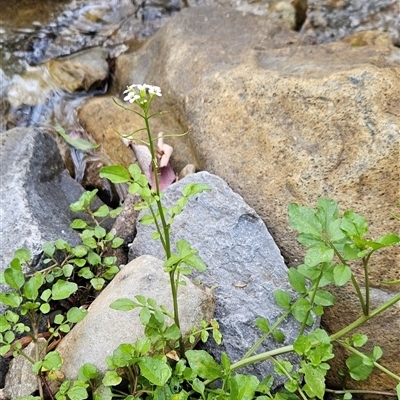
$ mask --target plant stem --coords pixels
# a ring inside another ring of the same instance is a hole
[[[162,242],[167,260],[172,256],[170,237],[170,228],[166,221],[161,201],[161,193],[159,183],[157,158],[156,157],[156,152],[151,133],[149,122],[149,117],[148,112],[151,103],[151,99],[145,107],[143,107],[144,115],[143,115],[147,132],[149,143],[149,147],[151,155],[154,175],[156,196],[155,198],[162,227],[163,233],[157,223],[154,213],[152,212],[155,223],[156,221],[156,226],[161,238],[163,237]],[[180,327],[178,297],[178,286],[175,282],[175,272],[176,268],[173,268],[169,273],[170,284],[173,301],[174,317],[175,324],[180,330]],[[182,334],[179,339],[180,353],[182,358],[185,352]]]
[[[400,293],[379,307],[375,309],[368,315],[363,315],[356,320],[355,321],[338,332],[330,336],[331,340],[336,340],[347,334],[358,327],[366,322],[370,319],[378,315],[396,303],[400,301]]]
[[[341,390],[325,389],[326,392],[337,394],[344,394],[348,393],[359,394],[370,394],[387,396],[391,396],[395,397],[396,395],[395,393],[382,391],[364,390],[351,390],[353,389],[345,390]]]
[[[290,314],[291,310],[288,310],[282,315],[277,320],[272,326],[269,331],[264,333],[258,340],[245,354],[242,358],[243,359],[244,359],[252,355],[258,348],[262,343],[279,325],[286,317]]]
[[[362,308],[363,314],[367,316],[368,315],[368,311],[366,307],[362,293],[359,285],[355,278],[353,273],[351,273],[351,277],[352,283],[355,289],[360,302]],[[336,248],[331,242],[327,242],[328,245],[332,248],[342,264],[348,266],[346,262],[340,253]]]

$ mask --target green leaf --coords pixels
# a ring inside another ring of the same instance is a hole
[[[112,182],[117,184],[118,183],[125,183],[130,181],[131,179],[130,175],[128,171],[125,167],[118,165],[114,165],[112,166],[106,166],[101,168],[99,174],[100,178],[106,178],[110,180]]]
[[[204,379],[216,379],[222,377],[222,371],[220,367],[209,353],[203,350],[188,350],[185,354],[188,360],[188,362],[192,370],[199,376]]]
[[[97,209],[93,214],[94,217],[104,218],[104,217],[108,216],[109,213],[109,209],[107,205],[103,205]]]
[[[368,230],[368,226],[367,222],[365,218],[352,211],[346,211],[343,216],[342,221],[340,227],[346,234],[350,238],[357,237],[362,238],[366,234]]]
[[[105,280],[102,278],[92,278],[90,281],[90,282],[92,286],[95,290],[101,290],[103,287],[105,283]]]
[[[399,400],[400,400],[400,382],[396,387],[396,391],[398,399]]]
[[[137,164],[131,164],[128,169],[131,177],[135,181],[139,180],[142,175],[142,172],[140,168]]]
[[[334,297],[330,292],[322,290],[318,290],[315,295],[314,299],[314,303],[318,305],[325,306],[330,306],[334,304]]]
[[[305,336],[301,335],[297,337],[297,338],[293,344],[293,347],[296,353],[300,355],[304,355],[310,350],[311,346],[311,342],[309,338]]]
[[[124,243],[124,239],[120,238],[121,237],[117,237],[112,240],[112,245],[110,246],[114,249],[118,248],[119,247]]]
[[[73,273],[74,267],[70,264],[65,264],[62,268],[63,273],[66,278],[71,277],[72,273]]]
[[[334,281],[337,286],[341,286],[347,283],[351,278],[352,273],[350,268],[346,265],[336,265],[334,268]]]
[[[76,283],[62,280],[59,280],[53,285],[52,290],[52,299],[55,300],[62,300],[67,298],[78,290],[78,287]]]
[[[194,391],[203,395],[204,393],[205,387],[204,383],[197,378],[195,378],[191,384]]]
[[[29,250],[25,248],[20,248],[14,252],[14,258],[15,258],[19,259],[21,263],[27,263],[29,262],[31,258],[31,254]]]
[[[230,398],[240,400],[250,400],[254,398],[255,391],[259,385],[259,381],[256,376],[252,375],[247,375],[237,374],[230,380],[231,388],[231,394]]]
[[[378,346],[374,346],[373,353],[373,357],[374,361],[376,361],[382,357],[383,353],[382,349]]]
[[[344,259],[347,260],[353,260],[361,258],[359,253],[360,251],[361,250],[352,243],[349,243],[344,245],[343,250]]]
[[[313,395],[322,400],[324,398],[325,390],[325,373],[318,368],[313,366],[309,364],[302,364],[300,371],[304,373],[304,378],[308,388],[307,392],[308,396]]]
[[[152,215],[148,214],[145,214],[141,217],[140,222],[143,225],[149,225],[154,223],[154,219]]]
[[[170,377],[171,377],[172,373],[170,366],[164,361],[154,357],[144,356],[139,360],[138,364],[140,368],[141,374],[143,376],[151,383],[158,386],[164,386],[167,382]]]
[[[337,219],[339,214],[339,209],[336,202],[334,200],[322,197],[317,202],[317,212],[316,214],[323,228],[328,233],[330,228],[331,223]]]
[[[132,300],[127,298],[121,298],[116,300],[110,304],[110,308],[117,310],[126,311],[132,310],[140,306],[139,305],[139,304]]]
[[[88,311],[84,309],[82,309],[75,307],[73,307],[69,309],[67,313],[67,318],[68,322],[72,323],[76,323],[82,320],[88,313]]]
[[[30,300],[36,300],[39,294],[38,291],[41,286],[42,286],[43,282],[43,276],[41,273],[37,272],[25,283],[23,290],[25,297]]]
[[[266,318],[259,317],[257,318],[256,318],[255,322],[258,328],[262,331],[266,333],[270,331],[269,324]]]
[[[25,278],[21,268],[19,259],[15,258],[15,259],[11,261],[10,266],[11,264],[11,268],[9,268],[5,269],[4,274],[4,278],[6,283],[13,289],[17,290],[21,288],[24,284],[25,282]]]
[[[89,226],[88,225],[84,220],[80,219],[75,219],[70,225],[71,228],[77,230],[84,229]]]
[[[307,325],[311,325],[312,323],[312,318],[310,321],[310,316],[308,313],[311,309],[311,305],[309,301],[307,299],[303,298],[299,298],[292,306],[292,313],[296,320],[300,322],[304,322],[303,321],[306,317],[308,314]]]
[[[81,258],[79,257],[84,257],[88,252],[88,251],[87,247],[82,245],[78,245],[72,249],[72,254],[76,257]]]
[[[291,203],[288,207],[289,218],[290,226],[301,233],[310,234],[318,238],[322,236],[322,226],[319,220],[315,214],[314,210],[308,207],[300,206],[295,203]]]
[[[279,306],[287,310],[289,310],[291,306],[291,299],[290,295],[286,291],[279,289],[274,292],[274,294],[275,300],[278,306]]]
[[[106,231],[103,227],[99,226],[96,226],[94,229],[94,234],[96,238],[101,239],[105,237],[107,232]]]
[[[353,335],[352,338],[353,345],[356,347],[362,347],[368,340],[368,339],[367,335],[363,334],[361,334],[357,333]]]
[[[50,308],[51,309],[49,304],[48,303],[44,303],[39,307],[41,308],[39,308],[42,313],[42,314],[46,314],[50,312]]]
[[[308,250],[305,257],[305,263],[310,266],[312,267],[324,262],[331,262],[334,256],[334,250],[323,245],[320,246],[314,247],[313,247]]]
[[[84,267],[79,271],[78,276],[80,276],[86,279],[90,279],[94,277],[94,275],[90,268],[88,267]]]
[[[72,387],[68,390],[67,394],[69,399],[72,400],[79,400],[86,399],[88,398],[88,394],[86,388],[90,385],[77,381],[75,381]]]
[[[57,351],[52,351],[48,353],[47,353],[43,360],[42,365],[42,370],[47,371],[56,370],[60,370],[60,369],[62,365],[62,361],[61,357]]]
[[[88,209],[90,204],[92,203],[99,189],[95,189],[91,191],[87,191],[83,192],[78,201],[73,203],[70,205],[70,209],[74,212],[84,211]]]
[[[285,338],[285,336],[283,332],[277,329],[276,328],[273,332],[273,336],[276,342],[280,344],[282,344],[284,342]]]
[[[117,373],[116,371],[107,371],[105,375],[102,380],[102,382],[104,386],[117,386],[120,382],[121,384],[122,379]]]
[[[307,292],[306,283],[306,281],[304,275],[300,274],[295,268],[291,267],[288,272],[288,275],[289,281],[292,287],[299,293],[303,294]]]
[[[15,293],[0,293],[0,302],[7,306],[9,306],[13,308],[17,308],[21,305],[23,298]]]
[[[90,265],[94,265],[93,266],[101,264],[101,257],[96,253],[92,251],[90,251],[88,255],[87,259]]]
[[[201,183],[189,183],[183,188],[182,192],[185,197],[192,197],[205,191],[210,191],[211,187],[205,184]]]
[[[44,253],[50,257],[52,257],[53,256],[55,251],[55,247],[53,243],[49,242],[42,244],[42,249]]]
[[[95,365],[90,363],[86,363],[81,367],[80,367],[78,375],[78,379],[81,381],[87,381],[98,378],[98,373],[97,369]]]
[[[372,365],[366,365],[363,361],[363,357],[360,356],[356,354],[351,354],[346,361],[346,364],[349,370],[350,375],[354,380],[358,381],[367,379],[374,367],[373,363],[370,364]]]
[[[56,132],[70,145],[73,147],[82,151],[85,151],[98,148],[99,146],[98,144],[94,144],[84,139],[80,138],[75,139],[70,137],[61,126],[57,125],[55,128]]]

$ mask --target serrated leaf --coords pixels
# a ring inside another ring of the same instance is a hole
[[[334,256],[334,250],[326,246],[320,245],[322,246],[313,247],[308,250],[305,256],[305,263],[310,266],[312,267],[325,262],[331,262]]]
[[[365,218],[352,211],[346,211],[343,216],[342,221],[340,227],[346,234],[350,238],[357,237],[362,238],[366,234],[368,230],[368,226],[367,222]]]
[[[320,222],[315,214],[314,210],[308,207],[300,206],[295,203],[291,203],[288,207],[289,218],[290,226],[301,233],[310,234],[316,237],[322,237],[322,226]]]
[[[317,212],[316,214],[324,230],[328,233],[331,223],[338,218],[339,210],[337,203],[334,200],[322,197],[322,198],[318,199],[317,204]]]
[[[188,362],[191,368],[197,375],[203,379],[216,379],[222,377],[222,371],[220,367],[209,353],[203,350],[188,350],[185,354],[188,360]]]
[[[305,355],[311,348],[311,342],[309,338],[305,336],[301,335],[300,337],[299,335],[293,344],[293,347],[296,353],[300,355]]]
[[[309,390],[306,392],[309,396],[312,394],[318,398],[322,400],[324,398],[325,390],[325,374],[319,369],[309,364],[303,364],[300,371],[304,373],[304,378]]]
[[[158,386],[164,386],[172,374],[171,368],[169,366],[166,362],[154,357],[144,356],[139,360],[138,364],[140,368],[141,375],[145,377],[151,383]]]
[[[75,139],[69,136],[61,126],[57,125],[55,128],[56,132],[70,145],[75,148],[82,151],[86,151],[98,148],[99,146],[98,144],[94,144],[86,140],[81,138],[77,138]]]
[[[231,378],[230,382],[231,386],[231,394],[230,398],[235,399],[246,400],[250,400],[254,398],[255,391],[259,385],[259,381],[257,377],[253,375],[246,375],[238,374]]]
[[[100,178],[104,178],[108,179],[112,182],[117,184],[118,183],[125,183],[130,181],[131,179],[130,175],[127,169],[124,167],[120,165],[114,165],[110,166],[106,166],[101,168],[99,172],[99,174]]]
[[[89,264],[93,265],[93,266],[101,264],[101,257],[96,253],[92,251],[90,251],[87,257]]]

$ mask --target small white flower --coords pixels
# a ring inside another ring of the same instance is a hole
[[[158,96],[162,96],[161,92],[161,88],[157,86],[147,85],[149,84],[147,84],[142,85],[147,89],[149,94],[157,95]]]
[[[127,96],[124,97],[124,101],[131,102],[129,103],[133,103],[141,97],[134,92],[129,91],[125,91],[124,93],[128,92]]]

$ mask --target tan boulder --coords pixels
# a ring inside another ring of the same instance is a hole
[[[91,49],[81,51],[68,56],[50,60],[46,65],[54,82],[59,88],[70,92],[74,92],[80,90],[88,91],[100,88],[108,78],[109,68],[107,60],[108,56],[108,50],[100,47],[96,47]]]
[[[149,83],[161,86],[163,93],[160,103],[172,110],[176,118],[190,131],[189,139],[199,167],[220,176],[259,213],[274,237],[289,265],[300,265],[304,253],[288,223],[287,206],[291,201],[313,206],[320,196],[335,198],[343,210],[350,208],[369,219],[372,238],[398,229],[398,223],[388,213],[396,211],[396,203],[399,199],[400,97],[400,58],[398,49],[384,45],[354,47],[345,43],[334,43],[315,46],[309,45],[305,36],[284,29],[264,16],[257,16],[231,10],[208,7],[184,11],[170,21],[138,53],[123,55],[117,60],[116,71],[118,91],[132,83]],[[390,249],[378,255],[371,271],[371,286],[383,288],[380,281],[399,279],[399,249]],[[397,361],[384,349],[393,338],[387,328],[377,325],[371,333],[371,342],[384,347],[383,363],[399,371]],[[350,295],[351,289],[346,287],[346,310],[355,320],[359,315],[359,309]],[[328,332],[336,329],[336,319],[327,317],[323,320]],[[392,311],[394,329],[400,318],[400,312],[397,308]],[[398,334],[392,345],[400,349],[400,338]],[[356,279],[361,279],[361,267],[355,267]],[[385,287],[386,292],[395,292],[399,286]]]

